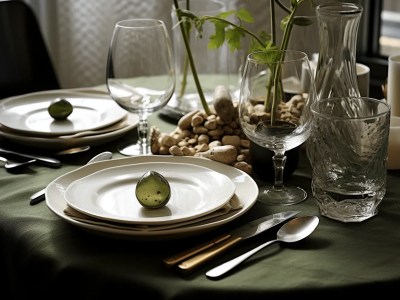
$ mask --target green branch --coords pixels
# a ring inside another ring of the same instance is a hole
[[[181,31],[182,36],[185,46],[188,57],[189,62],[192,72],[192,73],[201,102],[203,107],[206,114],[211,114],[211,112],[209,108],[202,89],[198,76],[189,43],[188,36],[186,33],[185,27],[183,23],[182,22],[182,18],[179,13],[177,13],[178,21]],[[178,2],[177,0],[174,0],[174,4],[177,11],[178,11],[179,7]]]
[[[271,32],[271,38],[272,44],[276,44],[276,36],[275,19],[275,0],[270,0],[270,14],[271,18],[270,22]]]
[[[262,39],[257,36],[256,34],[245,28],[240,25],[238,25],[220,17],[214,16],[202,16],[204,17],[200,17],[205,21],[209,21],[210,20],[217,21],[227,24],[225,25],[229,25],[249,35],[250,36],[262,46],[264,47],[265,45]]]

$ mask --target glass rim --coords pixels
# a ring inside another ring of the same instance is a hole
[[[359,14],[363,12],[363,7],[360,5],[355,3],[339,2],[330,2],[332,3],[327,3],[321,4],[316,6],[316,12],[328,15],[344,15],[342,16],[350,15]]]
[[[139,18],[141,19],[135,18],[130,18],[132,19],[128,19],[117,21],[116,26],[124,28],[145,28],[154,27],[165,26],[163,21],[158,19],[144,18]]]
[[[221,10],[225,9],[226,7],[225,3],[223,1],[219,0],[207,0],[211,3],[215,4],[220,7],[216,7],[207,9],[198,10],[196,9],[195,8],[194,13],[199,14],[215,14],[221,12]],[[191,0],[192,3],[196,2],[201,3],[205,3],[205,1],[203,0]],[[181,3],[186,2],[185,0],[180,0],[177,2]],[[175,10],[175,7],[172,3],[172,9]],[[182,7],[180,6],[179,8],[181,9]]]
[[[305,52],[298,50],[286,50],[273,49],[269,50],[261,50],[252,52],[247,55],[247,60],[254,63],[274,64],[291,62],[299,60],[308,61],[308,56]],[[275,58],[276,56],[271,57],[271,59],[264,60],[260,60],[255,57],[255,56],[265,54],[265,55],[269,54],[273,54],[274,53],[289,53],[294,54],[297,56],[289,58],[286,58],[286,54],[284,58],[285,59],[276,60]]]
[[[391,106],[386,101],[370,97],[364,97],[351,96],[347,97],[338,97],[326,98],[313,102],[310,106],[310,111],[315,115],[322,118],[335,120],[348,121],[355,120],[353,121],[373,119],[379,118],[386,115],[390,115],[391,110]],[[381,112],[366,116],[344,116],[346,117],[340,116],[332,115],[326,112],[317,111],[316,108],[320,103],[325,102],[325,103],[330,102],[334,102],[338,103],[342,100],[349,101],[353,101],[357,99],[360,100],[366,100],[370,103],[374,103],[378,105],[382,104],[385,109]]]

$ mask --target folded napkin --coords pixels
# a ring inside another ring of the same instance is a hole
[[[172,229],[176,228],[180,228],[196,226],[209,223],[220,219],[221,216],[226,215],[234,211],[241,209],[242,205],[238,197],[234,195],[229,202],[219,209],[211,213],[192,219],[184,221],[172,223],[172,224],[149,225],[143,224],[133,224],[119,223],[105,220],[90,216],[80,212],[76,210],[69,206],[64,209],[64,214],[69,217],[77,221],[85,223],[119,229],[125,230],[140,231],[159,231]]]

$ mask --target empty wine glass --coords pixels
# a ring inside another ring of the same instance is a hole
[[[106,78],[107,87],[111,97],[123,108],[130,112],[138,114],[139,118],[137,143],[125,145],[118,149],[120,153],[129,156],[143,154],[151,154],[149,136],[148,116],[155,111],[159,110],[167,104],[174,92],[175,84],[175,72],[170,39],[164,23],[160,20],[150,19],[128,19],[116,23],[112,37],[108,55]]]
[[[285,186],[283,182],[283,173],[286,160],[285,152],[298,146],[305,142],[310,135],[311,121],[310,105],[315,99],[315,88],[313,75],[307,55],[300,51],[292,51],[271,50],[250,53],[247,57],[242,79],[239,102],[239,117],[242,129],[248,138],[254,143],[274,152],[273,161],[275,172],[275,178],[273,186],[260,186],[259,200],[267,204],[278,205],[290,205],[298,203],[307,198],[307,193],[299,187]]]

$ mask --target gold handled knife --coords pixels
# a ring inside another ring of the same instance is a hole
[[[171,267],[197,254],[225,240],[230,238],[232,236],[229,234],[224,234],[212,240],[194,247],[184,251],[177,254],[164,259],[163,261],[166,266]]]
[[[178,267],[184,271],[190,271],[223,252],[229,249],[240,241],[257,235],[262,232],[293,217],[299,213],[299,211],[287,211],[260,218],[250,222],[234,230],[227,234],[222,235],[208,242],[164,259],[164,264],[170,267],[179,263]]]

